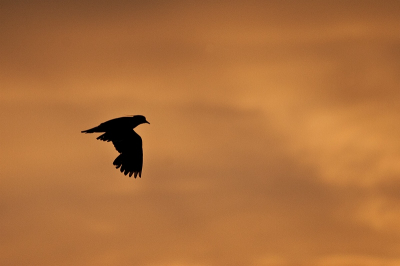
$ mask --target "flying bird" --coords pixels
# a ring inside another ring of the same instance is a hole
[[[143,115],[136,115],[132,116],[115,118],[105,122],[96,127],[86,130],[80,132],[85,133],[104,133],[96,138],[99,140],[109,142],[111,141],[116,149],[120,154],[113,162],[117,169],[120,168],[120,171],[125,175],[129,174],[130,178],[133,174],[135,179],[138,175],[141,177],[143,158],[142,139],[133,129],[139,125],[145,123],[149,123]]]

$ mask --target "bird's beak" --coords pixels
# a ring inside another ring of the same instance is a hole
[[[150,124],[146,119],[145,123],[146,123]]]

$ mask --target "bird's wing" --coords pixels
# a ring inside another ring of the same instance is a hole
[[[120,132],[112,134],[105,133],[104,135],[108,134],[108,135],[104,137],[109,137],[109,139],[113,144],[116,150],[120,153],[138,153],[139,149],[142,153],[142,140],[140,136],[134,131],[133,130],[129,130],[129,131]]]
[[[112,132],[105,132],[105,133],[101,135],[96,138],[98,140],[105,141],[107,142],[119,139],[119,135],[121,134],[120,132],[116,132],[110,131]]]
[[[125,175],[129,174],[131,177],[133,173],[135,178],[139,173],[139,178],[141,175],[143,160],[142,139],[137,133],[132,130],[129,134],[122,135],[118,138],[113,139],[112,142],[117,151],[121,153],[115,160],[113,164],[115,165],[117,169],[120,168],[120,171],[124,173]]]
[[[122,153],[114,160],[113,165],[115,165],[117,169],[120,168],[120,171],[125,175],[129,174],[129,177],[131,177],[133,173],[135,178],[136,178],[138,174],[140,178],[141,176],[143,159],[142,156],[135,156],[134,154],[130,154]]]

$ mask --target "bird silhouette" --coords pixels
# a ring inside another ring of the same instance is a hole
[[[98,133],[105,132],[96,138],[99,140],[109,142],[111,141],[116,149],[120,154],[113,162],[117,169],[120,168],[120,171],[125,175],[129,174],[130,178],[134,173],[134,179],[138,175],[141,177],[143,158],[142,139],[133,129],[139,125],[145,123],[149,123],[143,115],[135,115],[133,116],[116,118],[105,122],[96,127],[86,130],[80,132],[83,133]]]

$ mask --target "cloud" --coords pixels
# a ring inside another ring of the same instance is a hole
[[[2,134],[0,213],[2,264],[81,265],[290,265],[372,264],[393,265],[397,262],[399,154],[398,98],[399,66],[396,1],[381,4],[292,2],[232,2],[228,5],[216,3],[130,3],[119,1],[112,5],[87,2],[68,4],[3,4],[1,30],[5,37],[0,44],[2,61],[0,78],[2,82],[0,116],[3,125]],[[111,118],[130,114],[145,114],[151,124],[136,128],[144,142],[144,161],[143,178],[134,180],[121,175],[111,164],[117,153],[110,144],[100,142],[79,132]]]

